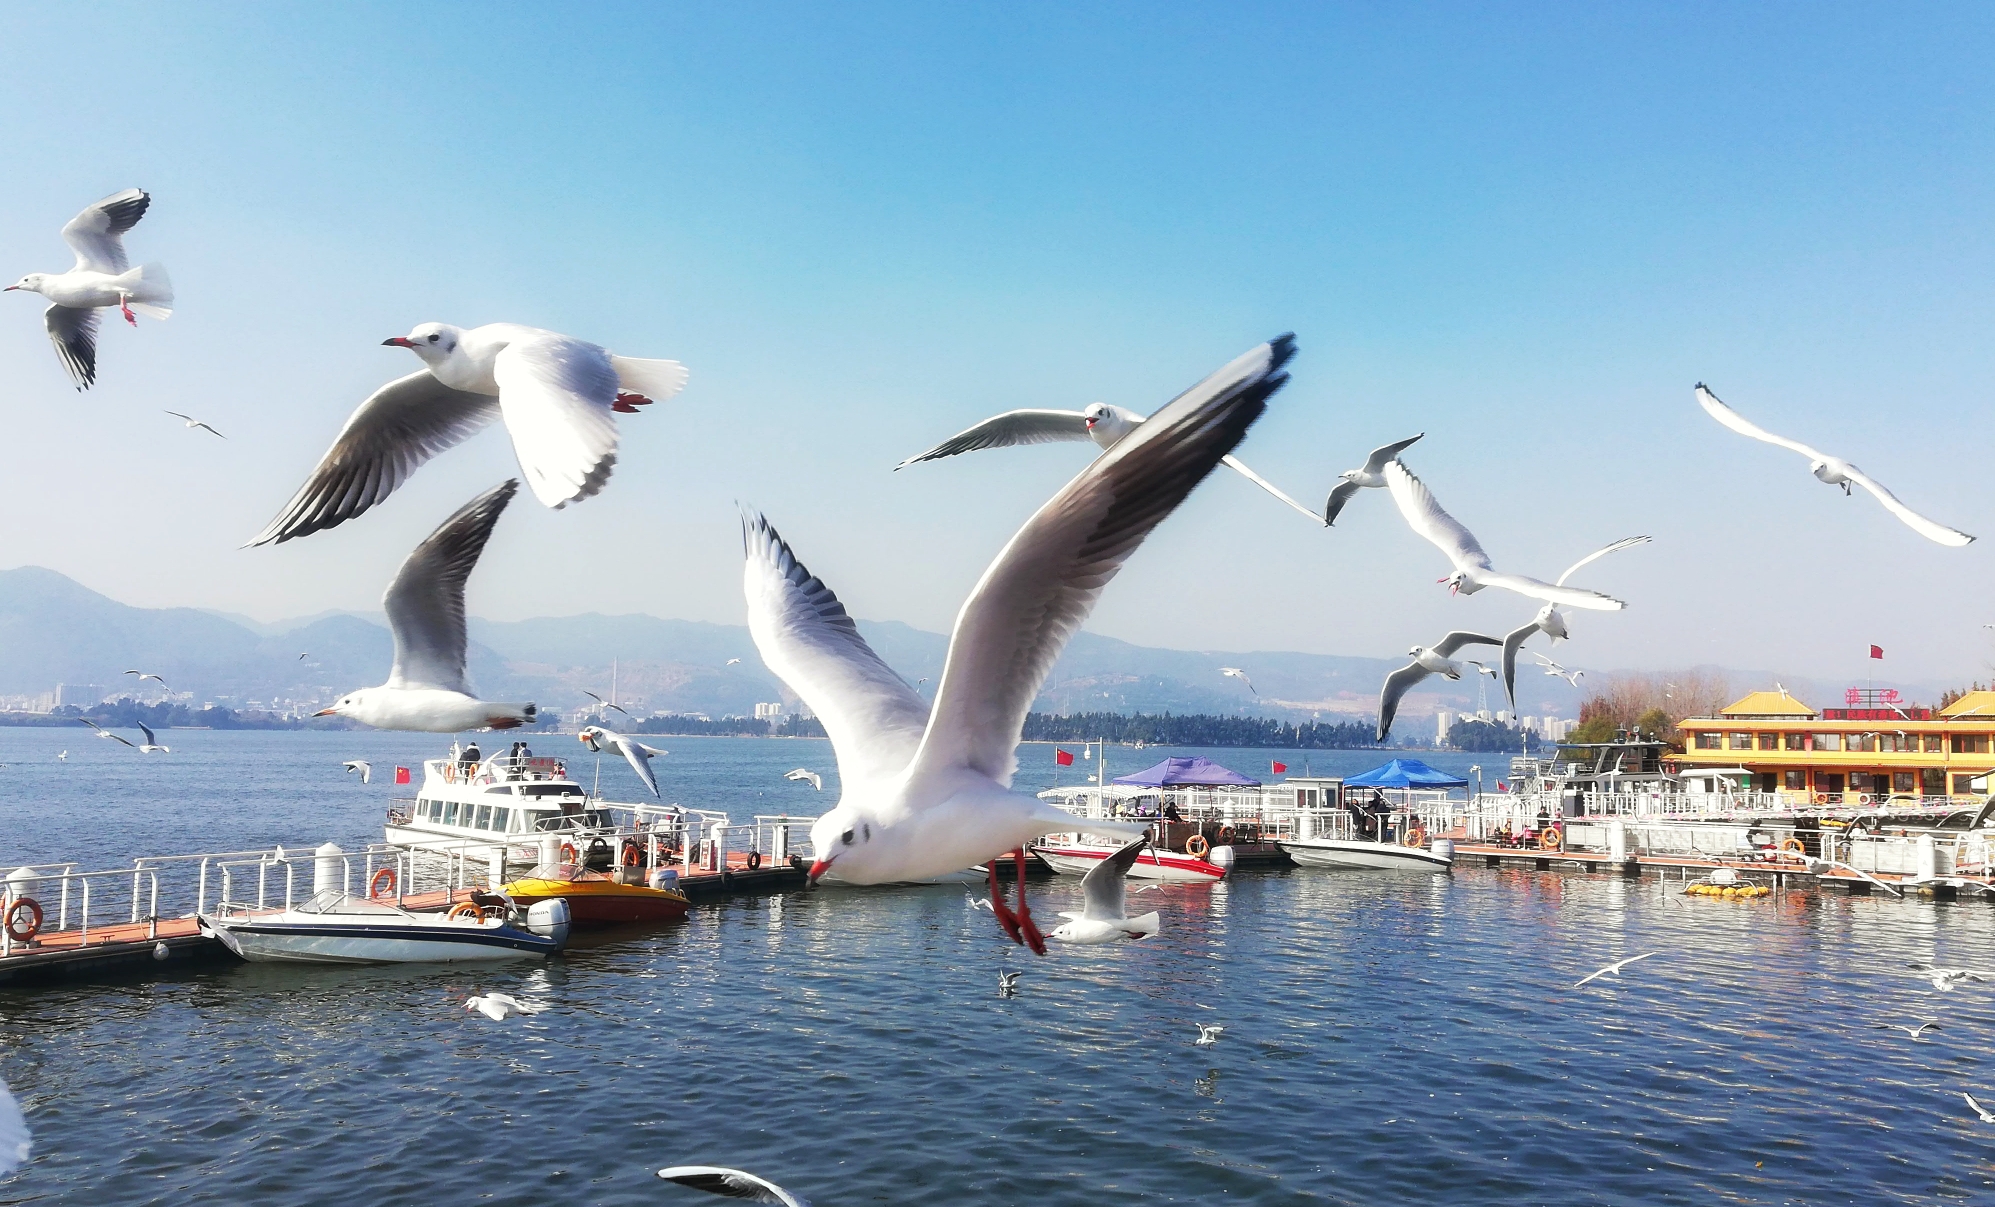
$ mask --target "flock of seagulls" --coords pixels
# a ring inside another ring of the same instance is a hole
[[[97,737],[123,744],[142,754],[166,754],[171,753],[170,747],[158,743],[156,733],[141,722],[136,723],[144,738],[143,743],[134,743],[129,739],[86,718],[76,718],[79,722],[92,728]],[[58,758],[66,761],[67,755],[66,750],[59,753]]]

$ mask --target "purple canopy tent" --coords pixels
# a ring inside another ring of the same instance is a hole
[[[1160,788],[1177,787],[1258,786],[1261,782],[1233,771],[1202,756],[1168,758],[1159,764],[1140,772],[1116,778],[1111,782],[1118,785]]]

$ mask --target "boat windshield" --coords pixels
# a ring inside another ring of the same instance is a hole
[[[543,863],[535,867],[525,874],[525,879],[574,882],[595,881],[608,880],[607,876],[590,870],[581,865],[566,863],[547,864]]]
[[[386,902],[353,895],[337,889],[326,889],[294,907],[297,913],[352,915],[357,914],[376,915],[402,915],[406,912]]]

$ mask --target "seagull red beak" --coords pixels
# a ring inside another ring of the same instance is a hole
[[[382,341],[383,346],[394,346],[412,349],[417,346],[405,337],[392,337]]]
[[[818,881],[829,869],[832,861],[820,859],[814,862],[807,873],[807,885],[814,888]]]
[[[326,708],[312,715],[316,716],[324,716],[337,715],[335,709],[331,708]]]
[[[20,288],[19,286],[6,286],[3,291],[14,291]]]

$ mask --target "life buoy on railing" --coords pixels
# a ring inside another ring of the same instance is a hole
[[[467,918],[475,920],[482,920],[483,914],[481,907],[470,902],[463,902],[453,907],[446,916],[452,920]]]
[[[1402,835],[1401,841],[1403,846],[1416,849],[1424,847],[1427,841],[1427,833],[1423,825],[1416,822]]]
[[[761,855],[758,851],[751,850],[746,857],[746,865],[747,869],[752,871],[760,868],[762,860]]]
[[[1825,806],[1830,803],[1828,794],[1824,793],[1815,793],[1813,800],[1813,804]]]
[[[377,870],[370,881],[368,893],[368,897],[380,897],[394,895],[398,880],[394,867],[384,867]],[[385,890],[383,886],[384,879],[386,883]]]
[[[1874,803],[1874,797],[1868,793],[1859,793],[1858,803],[1861,805],[1868,805]]]
[[[1555,827],[1549,827],[1539,833],[1538,841],[1541,848],[1548,851],[1556,851],[1562,849],[1563,843],[1563,836],[1562,831]]]
[[[568,842],[563,842],[559,848],[560,860],[563,864],[574,864],[577,860],[577,851],[574,845]]]
[[[1779,845],[1780,851],[1788,853],[1805,853],[1805,844],[1796,837],[1791,836],[1781,841]]]
[[[627,839],[622,843],[621,854],[621,861],[623,866],[627,868],[635,868],[643,866],[644,860],[642,848],[633,840]]]
[[[1185,842],[1185,852],[1196,858],[1202,858],[1210,852],[1210,844],[1203,835],[1194,833]]]
[[[1233,841],[1236,833],[1234,827],[1229,824],[1220,827],[1217,833],[1217,837],[1220,844],[1226,844]]]
[[[29,897],[21,897],[14,900],[7,908],[4,915],[4,925],[7,936],[16,943],[26,943],[33,939],[41,928],[44,918],[44,912],[38,901]],[[21,919],[23,914],[27,915],[25,923]]]

